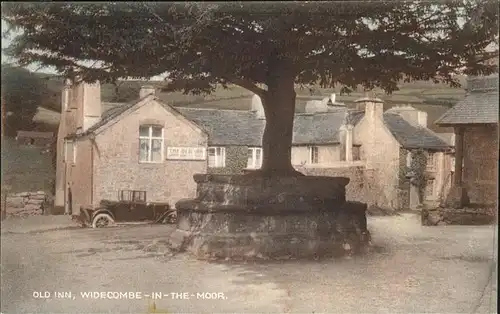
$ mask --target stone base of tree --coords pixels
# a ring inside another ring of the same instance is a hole
[[[468,207],[456,209],[457,208],[445,208],[441,207],[433,208],[424,208],[421,213],[422,225],[427,226],[454,225],[486,225],[495,223],[496,219],[496,206],[488,206],[472,205]]]
[[[363,252],[370,240],[366,222],[366,204],[345,201],[345,186],[348,182],[348,178],[314,177],[307,176],[284,178],[268,178],[241,176],[196,175],[195,179],[198,184],[197,198],[179,201],[176,205],[178,212],[178,226],[169,239],[173,250],[190,252],[200,259],[263,259],[306,258],[351,255]]]

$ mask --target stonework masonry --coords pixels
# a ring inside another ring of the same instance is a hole
[[[6,212],[7,216],[21,216],[36,215],[40,215],[44,213],[44,209],[48,204],[48,198],[47,194],[43,191],[38,191],[36,192],[24,192],[7,195],[6,200]]]
[[[464,157],[463,180],[468,192],[471,203],[482,204],[497,204],[498,196],[497,188],[498,180],[498,125],[488,125],[474,126],[470,125],[465,128],[464,137]]]
[[[142,121],[151,120],[162,121],[164,129],[164,151],[169,147],[207,147],[207,136],[198,128],[177,114],[165,109],[158,101],[150,101],[129,114],[122,117],[119,123],[113,124],[96,136],[93,145],[94,162],[93,169],[93,205],[97,206],[102,199],[116,199],[119,190],[142,190],[147,191],[147,200],[151,202],[167,202],[174,206],[177,201],[184,198],[194,197],[196,192],[196,184],[193,179],[193,175],[199,173],[206,173],[207,169],[206,160],[169,160],[165,158],[161,163],[139,163],[139,144],[138,131]]]

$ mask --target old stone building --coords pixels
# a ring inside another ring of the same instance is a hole
[[[194,174],[207,172],[205,159],[207,140],[207,135],[202,129],[170,106],[156,99],[153,88],[143,88],[137,101],[110,108],[103,112],[100,97],[100,87],[98,83],[92,85],[83,83],[71,85],[67,82],[63,95],[63,111],[59,130],[56,178],[56,206],[65,206],[66,212],[77,213],[80,206],[96,205],[103,199],[117,200],[119,190],[146,190],[148,201],[168,202],[173,204],[182,198],[194,196],[196,185],[192,178]]]
[[[453,186],[446,201],[447,206],[459,208],[468,205],[469,202],[477,204],[496,206],[498,198],[497,186],[498,182],[498,117],[499,113],[498,106],[499,102],[498,91],[498,73],[484,77],[472,77],[467,79],[466,96],[436,122],[441,125],[454,127],[455,133],[455,157]]]

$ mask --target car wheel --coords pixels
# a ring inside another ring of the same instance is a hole
[[[108,214],[104,213],[103,213],[96,215],[93,220],[92,225],[93,228],[102,228],[107,227],[113,224],[114,222],[113,218]]]

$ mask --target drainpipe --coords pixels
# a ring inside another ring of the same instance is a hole
[[[346,137],[345,141],[346,153],[345,159],[347,162],[351,162],[353,159],[352,151],[353,143],[353,125],[348,124],[346,128]]]
[[[93,209],[94,193],[94,153],[95,137],[92,133],[89,138],[91,146],[91,167],[90,180],[91,184],[90,189],[91,187],[90,196],[90,205]]]

